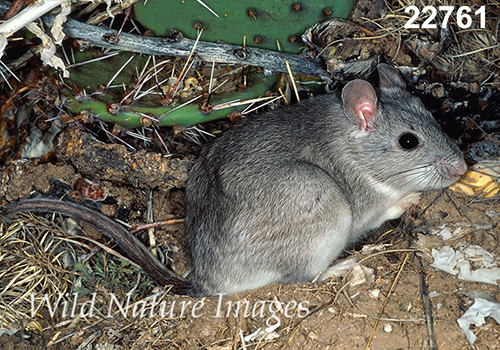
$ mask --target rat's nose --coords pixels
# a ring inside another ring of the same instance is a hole
[[[467,170],[467,166],[465,162],[466,161],[461,160],[457,165],[453,166],[453,165],[449,168],[450,174],[453,177],[460,177],[465,174]]]
[[[465,174],[466,170],[467,170],[467,166],[464,160],[462,159],[455,160],[455,161],[441,157],[436,160],[436,167],[442,170],[443,174],[447,174],[450,178],[458,178]]]

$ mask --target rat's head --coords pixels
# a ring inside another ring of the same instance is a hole
[[[446,187],[458,180],[467,170],[462,153],[454,142],[440,130],[439,126],[430,113],[426,110],[421,101],[405,90],[405,84],[397,70],[382,63],[378,68],[380,80],[380,97],[368,82],[361,80],[355,80],[346,85],[342,93],[342,97],[345,115],[353,122],[351,137],[355,144],[359,158],[368,173],[377,180],[397,189],[407,192],[421,191]]]

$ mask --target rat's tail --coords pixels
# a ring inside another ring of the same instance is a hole
[[[182,295],[191,294],[190,282],[181,278],[161,264],[141,242],[121,225],[108,217],[84,206],[68,202],[51,199],[28,199],[8,205],[1,213],[4,217],[21,212],[33,211],[38,212],[58,212],[89,224],[116,241],[119,246],[123,249],[132,260],[142,267],[145,273],[157,283],[162,286],[171,286],[170,292]]]

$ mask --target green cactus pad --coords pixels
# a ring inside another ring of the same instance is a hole
[[[200,40],[212,42],[221,41],[236,45],[242,45],[246,36],[245,45],[249,46],[278,51],[276,40],[279,40],[281,52],[292,53],[300,53],[303,46],[301,36],[307,28],[323,20],[331,18],[347,18],[352,7],[352,0],[325,0],[305,1],[283,0],[236,1],[226,0],[202,0],[220,17],[217,17],[195,0],[178,0],[174,1],[150,0],[145,4],[136,4],[134,9],[136,18],[141,24],[154,31],[156,36],[168,36],[171,29],[179,30],[186,38],[196,39],[200,27],[204,29]]]
[[[76,62],[84,63],[70,69],[71,75],[65,80],[68,84],[77,86],[88,89],[89,93],[99,90],[99,86],[104,86],[108,84],[110,80],[114,77],[120,68],[133,56],[135,56],[113,81],[111,85],[129,84],[137,73],[137,71],[142,69],[147,61],[147,57],[136,54],[124,52],[120,53],[112,53],[113,56],[104,59],[85,63],[89,60],[96,59],[96,50],[90,50],[83,52],[77,52],[74,54]],[[106,97],[105,95],[112,95],[113,89],[106,94],[101,96],[101,98],[107,98],[112,101],[113,96]],[[120,93],[123,93],[123,89],[120,89]]]

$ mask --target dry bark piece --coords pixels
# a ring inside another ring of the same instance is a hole
[[[168,158],[156,153],[143,150],[133,153],[127,150],[125,146],[117,144],[105,144],[93,138],[90,134],[86,133],[76,127],[62,131],[56,141],[56,155],[58,159],[72,164],[79,173],[94,180],[116,182],[131,185],[138,188],[153,188],[157,187],[176,188],[184,188],[192,161],[188,159]]]

